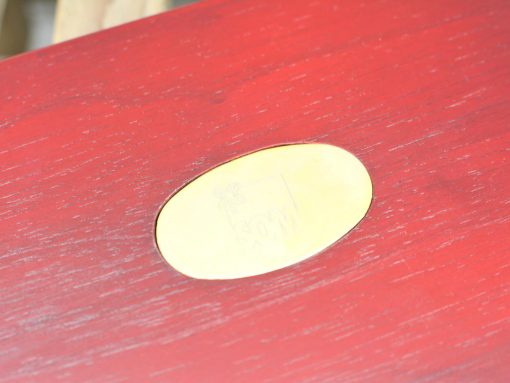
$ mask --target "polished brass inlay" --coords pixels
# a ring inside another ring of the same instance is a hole
[[[166,203],[157,219],[156,238],[160,251],[169,264],[182,273],[191,277],[203,279],[230,279],[262,274],[294,264],[316,254],[336,241],[353,228],[366,214],[372,198],[372,185],[367,170],[355,156],[340,148],[326,144],[297,144],[270,148],[244,156],[219,166],[200,176],[180,190]]]

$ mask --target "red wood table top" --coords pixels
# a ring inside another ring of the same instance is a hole
[[[510,373],[510,2],[503,0],[369,1],[212,0],[0,62],[0,382],[509,382]],[[319,255],[291,267],[256,277],[226,281],[195,281],[176,272],[161,259],[154,241],[154,225],[159,209],[171,193],[202,172],[241,154],[282,143],[318,141],[338,145],[357,155],[369,169],[374,185],[374,201],[367,216],[349,235]]]

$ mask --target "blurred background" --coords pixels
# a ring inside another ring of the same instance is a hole
[[[0,59],[31,50],[47,46],[53,43],[63,41],[144,17],[162,12],[197,1],[198,0],[0,0]]]

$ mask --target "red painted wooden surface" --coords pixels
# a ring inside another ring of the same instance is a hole
[[[0,382],[510,382],[510,4],[507,0],[357,1],[214,0],[0,62]],[[346,238],[316,257],[287,269],[248,279],[210,282],[189,279],[172,270],[158,254],[153,235],[156,214],[169,195],[198,174],[243,153],[278,144],[305,141],[328,142],[350,150],[362,159],[373,177],[375,196],[369,215]]]

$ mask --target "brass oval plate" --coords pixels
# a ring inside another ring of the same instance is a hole
[[[163,257],[177,270],[190,277],[202,279],[232,279],[262,274],[288,266],[311,257],[332,244],[352,229],[366,214],[372,199],[372,185],[368,172],[360,161],[352,154],[338,147],[326,144],[294,144],[261,150],[223,164],[203,174],[181,189],[165,204],[158,217],[156,225],[156,240]]]

